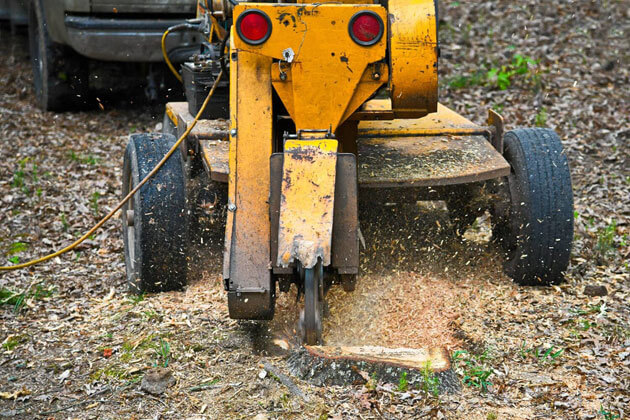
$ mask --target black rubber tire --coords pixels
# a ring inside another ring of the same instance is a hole
[[[60,112],[87,106],[88,101],[89,83],[89,74],[88,61],[69,47],[52,42],[49,36],[44,11],[41,0],[32,0],[29,7],[29,45],[33,74],[33,84],[38,105],[42,110]]]
[[[516,282],[521,285],[546,285],[558,283],[563,280],[563,274],[569,265],[573,235],[573,196],[569,166],[560,140],[553,130],[540,128],[525,128],[507,132],[504,137],[504,155],[512,168],[504,189],[509,197],[510,205],[502,207],[508,210],[503,216],[494,211],[494,238],[500,242],[506,252],[505,272]],[[495,209],[502,208],[498,204]]]
[[[189,253],[189,214],[186,199],[186,181],[184,173],[184,164],[180,154],[177,150],[150,181],[142,187],[122,210],[123,224],[122,222],[127,278],[130,289],[135,292],[155,292],[180,289],[187,283],[187,257]],[[125,152],[123,168],[123,197],[136,186],[160,161],[176,141],[174,136],[166,134],[137,134],[131,136]],[[133,209],[133,229],[129,229],[126,217],[128,209]]]

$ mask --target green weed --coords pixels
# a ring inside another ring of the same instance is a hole
[[[486,362],[489,358],[487,350],[479,355],[475,355],[463,350],[453,352],[452,359],[457,371],[463,375],[463,381],[466,386],[471,386],[479,389],[485,393],[492,384],[488,379],[492,375],[492,371]]]
[[[623,237],[618,237],[617,233],[617,223],[614,219],[603,229],[598,231],[598,233],[596,249],[604,256],[616,250],[618,246],[616,242],[620,242],[620,246],[624,246],[621,244],[626,242]]]
[[[91,196],[90,201],[90,205],[93,211],[94,216],[98,218],[99,212],[99,206],[98,201],[100,197],[100,193],[96,190]]]
[[[535,60],[529,57],[518,54],[515,54],[510,63],[497,67],[490,67],[486,66],[472,74],[467,76],[457,76],[451,79],[448,83],[450,87],[455,89],[473,86],[486,86],[503,90],[508,89],[517,79],[532,84],[537,91],[540,86],[540,77],[536,68],[541,60]],[[464,39],[466,34],[464,32]]]
[[[8,256],[26,251],[28,248],[28,244],[23,242],[15,242],[10,245],[8,250],[6,253]]]
[[[69,226],[69,225],[66,219],[65,213],[62,212],[60,215],[60,219],[63,227],[64,232],[68,232]]]
[[[18,167],[15,172],[13,176],[12,187],[19,189],[25,194],[30,194],[31,191],[28,185],[26,180],[27,176],[27,164],[30,159],[31,158],[27,157],[18,161]],[[39,174],[37,164],[33,163],[31,167],[30,177],[32,185],[36,185],[39,180]],[[37,188],[36,191],[38,191],[38,196],[42,195],[41,194],[41,188]]]
[[[609,409],[605,409],[603,405],[600,405],[600,410],[597,412],[606,420],[614,420],[620,418],[620,414],[615,414]]]
[[[545,127],[547,123],[547,119],[548,117],[547,112],[545,107],[541,107],[535,117],[535,125],[538,127]]]
[[[50,296],[54,293],[54,287],[44,287],[42,283],[38,283],[21,292],[16,292],[4,287],[0,288],[0,305],[12,305],[14,312],[18,313],[25,305],[27,300],[31,299],[36,300],[40,300]]]
[[[162,338],[161,337],[159,343],[155,346],[155,350],[157,359],[155,364],[158,365],[158,361],[162,360],[161,361],[161,365],[164,367],[168,367],[170,356],[171,350],[170,345],[167,341]]]
[[[430,394],[437,397],[439,393],[439,387],[440,381],[433,371],[431,367],[431,361],[427,361],[421,372],[422,381],[421,388],[425,393]]]
[[[68,153],[68,158],[72,161],[78,163],[93,165],[95,165],[99,163],[99,159],[94,157],[93,155],[85,155],[81,154],[81,155],[76,154],[72,149]]]
[[[521,357],[524,359],[531,357],[540,362],[553,362],[563,354],[564,350],[565,349],[561,348],[554,352],[554,346],[544,349],[540,346],[533,347],[531,348],[527,348],[525,340],[521,345],[520,352]]]
[[[15,349],[18,345],[26,341],[28,339],[24,336],[16,335],[9,335],[4,341],[1,346],[7,351],[11,351]]]
[[[408,388],[408,385],[407,372],[402,372],[402,373],[399,379],[398,387],[398,391],[402,392],[406,392]]]
[[[492,109],[496,112],[500,114],[503,113],[504,108],[504,104],[494,104],[492,107]]]
[[[127,296],[127,301],[135,305],[136,304],[137,304],[145,299],[145,293],[142,293],[138,294],[131,294]]]

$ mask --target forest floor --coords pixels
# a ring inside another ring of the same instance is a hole
[[[628,47],[630,10],[626,1],[585,1],[504,1],[442,2],[440,13],[440,101],[482,124],[490,107],[504,114],[507,126],[548,126],[560,134],[570,163],[575,197],[575,237],[570,266],[563,283],[552,287],[519,287],[502,273],[502,252],[491,242],[487,217],[481,217],[461,239],[450,234],[448,213],[441,204],[413,205],[376,203],[360,215],[366,248],[362,250],[360,279],[355,293],[331,289],[324,338],[328,344],[445,348],[453,358],[453,368],[462,382],[461,391],[435,396],[429,387],[379,381],[378,376],[366,384],[318,387],[293,376],[292,380],[308,399],[302,399],[260,368],[264,359],[287,375],[286,352],[271,351],[278,344],[295,352],[295,317],[298,310],[294,293],[279,295],[277,319],[266,324],[229,320],[221,277],[221,233],[210,234],[191,264],[196,274],[184,291],[137,296],[127,292],[119,219],[108,224],[74,252],[29,269],[0,274],[0,418],[91,419],[215,419],[230,418],[361,419],[437,418],[460,419],[624,419],[630,417],[630,140],[630,51]],[[59,114],[42,112],[35,105],[26,35],[11,36],[5,28],[0,34],[0,255],[0,264],[28,260],[66,246],[115,206],[120,196],[123,153],[129,133],[154,131],[162,118],[162,109],[119,91],[109,96],[126,96],[89,111]],[[177,381],[162,395],[152,396],[139,389],[144,374],[155,365],[168,366]],[[591,296],[584,293],[586,286],[605,286],[606,296]]]

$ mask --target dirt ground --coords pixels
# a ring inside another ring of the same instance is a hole
[[[508,128],[539,125],[554,128],[562,138],[571,167],[575,198],[575,238],[571,263],[564,283],[553,287],[520,288],[502,273],[502,254],[490,238],[488,217],[481,217],[460,240],[449,232],[449,215],[441,204],[409,205],[376,202],[360,215],[364,242],[359,285],[352,295],[334,287],[328,298],[330,315],[324,323],[327,344],[444,347],[453,357],[453,366],[462,383],[460,392],[435,396],[428,387],[371,380],[365,384],[319,388],[295,377],[290,378],[307,398],[300,398],[260,366],[265,360],[287,375],[286,354],[296,350],[295,321],[298,308],[294,293],[279,295],[277,319],[267,324],[229,320],[221,280],[221,234],[207,234],[192,265],[196,274],[185,291],[139,296],[127,292],[119,220],[110,223],[74,252],[30,269],[0,274],[0,417],[19,419],[210,419],[235,418],[356,419],[442,418],[455,419],[624,419],[630,417],[630,175],[629,4],[623,1],[520,2],[502,1],[442,2],[440,13],[440,100],[481,124],[490,106],[504,114]],[[163,109],[118,91],[96,93],[104,107],[82,112],[59,114],[41,112],[35,107],[25,35],[11,36],[5,27],[0,34],[0,249],[1,263],[24,261],[57,250],[79,236],[115,205],[120,195],[123,152],[129,133],[155,130]],[[152,396],[139,389],[144,373],[156,365],[169,367],[176,381],[163,395]],[[586,286],[605,286],[606,296],[585,295]]]

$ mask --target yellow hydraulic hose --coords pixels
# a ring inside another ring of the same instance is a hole
[[[89,237],[105,223],[115,215],[122,207],[151,177],[155,175],[168,159],[178,148],[182,142],[189,134],[196,124],[207,106],[217,87],[219,82],[223,75],[223,71],[221,71],[215,80],[211,89],[203,103],[199,111],[187,129],[162,159],[148,175],[131,191],[117,205],[117,206],[87,232],[73,243],[60,250],[37,259],[22,263],[10,266],[0,266],[0,271],[7,271],[25,268],[51,259],[61,255],[75,248]]]
[[[167,37],[170,32],[170,28],[163,33],[163,35],[161,41],[161,46],[163,57],[167,65],[175,77],[183,84],[183,80],[181,76],[174,67],[168,56],[165,43]]]

